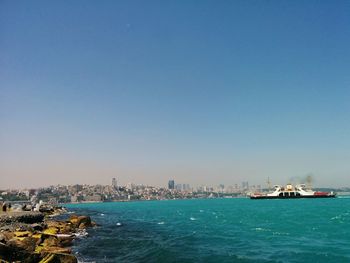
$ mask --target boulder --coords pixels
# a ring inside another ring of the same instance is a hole
[[[41,251],[41,255],[48,253],[46,252],[53,253],[59,253],[70,254],[72,252],[70,248],[64,248],[56,246],[52,246],[46,247],[42,246]]]
[[[54,208],[52,206],[48,205],[42,205],[39,207],[39,211],[43,213],[49,214],[54,212]]]
[[[42,222],[44,218],[44,214],[36,212],[25,212],[21,213],[17,213],[19,214],[16,219],[17,221],[18,222],[30,224],[35,223]]]
[[[14,237],[14,236],[13,232],[7,231],[3,231],[2,233],[1,231],[0,238],[0,242],[6,243],[6,242]]]
[[[6,239],[5,235],[2,233],[0,233],[0,242],[5,243],[6,243],[7,240]]]
[[[55,227],[49,227],[42,232],[42,233],[48,235],[56,235],[59,231],[59,229]]]
[[[27,237],[32,235],[32,233],[28,231],[15,231],[14,234],[16,237]]]
[[[59,234],[61,235],[57,235],[57,238],[60,246],[63,247],[67,247],[72,245],[74,238],[74,236],[72,235],[65,235]]]
[[[87,223],[81,223],[78,228],[81,229],[85,229],[90,226],[85,224]]]
[[[70,254],[58,253],[47,253],[44,258],[39,262],[42,263],[76,263],[78,262],[76,257]]]
[[[30,253],[24,250],[21,250],[16,247],[13,247],[0,243],[0,253],[2,262],[15,262],[30,263],[39,262],[40,259],[38,254]]]
[[[38,245],[41,243],[42,243],[43,239],[44,239],[42,234],[40,233],[35,233],[31,236],[35,241],[37,246]]]
[[[70,222],[52,221],[47,221],[47,225],[49,228],[53,227],[58,229],[58,233],[67,234],[73,232],[74,229],[73,228],[71,223]]]
[[[36,244],[36,240],[31,237],[25,237],[21,238],[12,238],[5,244],[11,247],[15,248],[19,250],[24,250],[28,252],[34,252],[35,250]]]
[[[69,234],[73,232],[73,228],[71,224],[67,224],[64,226],[65,227],[61,229],[60,233],[65,234]]]
[[[42,231],[44,227],[43,226],[42,224],[35,223],[31,225],[31,226],[34,231]]]
[[[79,222],[78,216],[76,215],[71,215],[68,221],[73,227],[78,227],[80,223]]]
[[[80,216],[72,215],[69,220],[69,221],[75,228],[79,228],[79,226],[83,223],[85,228],[87,227],[91,227],[92,225],[91,218],[88,216]]]
[[[45,239],[44,240],[42,244],[43,247],[54,247],[59,246],[59,242],[57,238],[55,236],[51,236]]]
[[[65,222],[48,220],[47,222],[46,220],[47,227],[51,227],[62,228],[65,224]]]
[[[90,217],[88,216],[79,216],[80,224],[83,223],[87,226],[91,226],[91,222],[92,222]]]

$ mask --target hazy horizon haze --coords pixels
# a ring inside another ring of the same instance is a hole
[[[131,183],[166,186],[169,179],[193,185],[239,184],[243,181],[264,186],[268,177],[274,184],[286,184],[292,178],[313,174],[315,186],[330,187],[350,186],[348,180],[350,173],[350,1],[344,1],[171,1],[0,1],[0,189],[34,187],[56,184],[110,184],[113,176],[122,184]]]

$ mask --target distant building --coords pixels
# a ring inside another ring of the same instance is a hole
[[[204,186],[203,191],[206,192],[212,192],[213,191],[212,187],[208,186]]]
[[[133,190],[135,187],[133,183],[129,183],[126,185],[126,189],[131,190]]]
[[[225,192],[228,193],[234,193],[235,191],[234,187],[232,186],[228,186],[227,188],[226,186]]]
[[[94,193],[91,195],[85,196],[84,199],[85,201],[92,202],[98,202],[102,201],[102,199],[101,195]]]
[[[190,191],[191,189],[189,184],[183,184],[182,186],[182,190],[185,191]]]
[[[173,180],[169,180],[168,185],[168,189],[173,190],[175,189],[175,181]]]
[[[74,195],[70,197],[70,202],[74,203],[79,202],[78,196],[76,195]]]
[[[249,189],[249,185],[248,181],[244,181],[246,182],[242,182],[242,190],[248,190]]]
[[[176,190],[181,191],[182,191],[182,184],[176,184],[175,187]]]
[[[117,188],[117,179],[116,178],[112,178],[112,186],[115,188]]]

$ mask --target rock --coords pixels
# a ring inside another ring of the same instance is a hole
[[[26,237],[31,236],[32,233],[28,231],[18,231],[14,232],[14,235],[17,237]]]
[[[70,254],[58,253],[49,253],[39,262],[44,263],[76,263],[78,262],[76,257]]]
[[[85,228],[87,227],[91,227],[92,225],[91,218],[88,216],[80,216],[72,215],[69,220],[69,221],[75,228],[79,228],[79,226],[83,223],[84,225],[82,227],[84,226]]]
[[[39,212],[8,212],[10,213],[6,213],[0,214],[0,225],[3,225],[15,223],[23,223],[30,224],[35,223],[42,222],[44,218],[44,214],[43,214]]]
[[[42,234],[40,233],[36,233],[31,236],[35,241],[37,246],[38,245],[41,244],[43,240],[44,239]]]
[[[79,216],[80,224],[83,223],[87,226],[90,226],[91,224],[91,218],[88,216]]]
[[[0,243],[0,248],[1,262],[19,262],[28,263],[39,262],[40,260],[39,255],[37,254],[30,253],[24,250],[21,250],[16,247],[13,247]]]
[[[32,211],[33,208],[32,205],[27,204],[23,206],[22,210],[25,211]]]
[[[60,228],[66,223],[59,221],[48,220],[46,221],[47,227],[53,227]]]
[[[73,229],[71,225],[70,224],[66,224],[64,228],[60,230],[62,231],[59,231],[63,234],[68,234],[73,232]]]
[[[31,237],[25,237],[20,239],[16,238],[13,238],[9,240],[6,244],[8,246],[16,248],[20,250],[24,250],[28,252],[34,252],[35,250],[36,244],[36,240]]]
[[[57,246],[46,247],[42,246],[41,251],[41,253],[42,255],[46,253],[46,252],[53,253],[60,253],[69,254],[71,253],[71,249],[69,248],[64,248]]]
[[[21,216],[20,214],[17,218],[17,222],[25,223],[30,224],[35,223],[42,222],[44,218],[44,214],[40,213],[30,212],[23,212]]]
[[[42,224],[34,223],[35,224],[31,224],[32,229],[36,231],[42,231],[43,229],[43,225]]]
[[[60,246],[63,247],[67,247],[71,246],[74,239],[74,236],[72,235],[58,235],[57,238]]]
[[[2,232],[2,235],[4,239],[6,242],[14,237],[14,233],[9,231],[6,231]]]
[[[89,216],[72,216],[67,222],[46,219],[43,223],[43,213],[23,212],[10,214],[10,212],[4,216],[0,214],[0,262],[20,262],[28,263],[41,262],[51,262],[76,263],[77,259],[71,253],[71,246],[73,241],[76,236],[72,233],[82,231],[86,232],[85,228],[96,225]]]
[[[74,231],[74,230],[71,223],[69,222],[51,221],[47,221],[48,228],[49,227],[54,227],[58,229],[58,233],[67,234],[68,234]]]
[[[86,223],[81,223],[78,228],[81,229],[85,229],[90,226],[86,225]]]
[[[52,206],[48,205],[41,205],[39,208],[39,210],[40,212],[49,214],[54,212],[54,208]]]
[[[35,232],[35,230],[32,226],[32,224],[20,223],[16,223],[12,224],[13,228],[11,230],[11,231],[16,232],[24,232],[26,231],[31,233]]]
[[[0,242],[2,243],[6,243],[7,240],[6,239],[5,235],[2,233],[0,233]]]
[[[54,227],[50,227],[46,229],[41,233],[48,235],[56,235],[58,232],[58,228]]]
[[[45,239],[44,240],[42,244],[43,247],[54,247],[59,246],[59,242],[57,238],[53,236],[51,236]]]
[[[73,227],[78,227],[80,223],[78,218],[79,217],[75,215],[71,215],[68,221],[70,223],[71,223]]]
[[[5,244],[1,242],[0,243],[0,252],[1,258],[2,260],[15,259],[15,255],[17,251],[18,250]]]

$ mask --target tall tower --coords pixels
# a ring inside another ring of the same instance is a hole
[[[175,188],[175,184],[174,180],[169,180],[168,185],[168,189],[174,190]]]
[[[268,191],[270,191],[271,187],[271,182],[269,177],[268,176],[267,183]]]
[[[117,188],[117,182],[116,178],[112,178],[112,186],[115,188]]]

